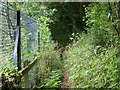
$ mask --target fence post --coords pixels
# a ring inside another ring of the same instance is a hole
[[[20,10],[17,10],[17,26],[19,30],[19,36],[18,40],[17,53],[17,58],[18,56],[17,63],[18,71],[22,70],[21,69],[21,33],[20,20]]]
[[[38,51],[40,51],[40,32],[38,32]]]
[[[28,73],[24,75],[24,83],[25,87],[24,85],[25,88],[30,88],[29,85],[30,84],[29,79],[29,73],[27,72]],[[28,61],[29,60],[25,60],[23,64],[24,64],[24,68],[29,64]]]

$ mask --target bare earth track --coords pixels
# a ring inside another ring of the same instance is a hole
[[[67,78],[67,73],[64,68],[63,66],[62,69],[61,68],[63,75],[63,77],[61,81],[62,81],[61,85],[60,89],[61,87],[61,90],[63,90],[69,87],[69,85],[67,81],[68,77]]]

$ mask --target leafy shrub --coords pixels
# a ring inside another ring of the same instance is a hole
[[[108,3],[100,3],[96,4],[98,3],[92,3],[94,4],[90,4],[87,8],[86,6],[86,17],[87,19],[86,24],[88,28],[85,28],[89,31],[87,32],[91,32],[94,36],[94,45],[97,45],[95,46],[99,45],[103,47],[107,47],[106,48],[112,45],[115,45],[116,44],[118,40],[117,41],[117,36],[115,35],[117,35],[116,31],[115,31],[113,26],[113,22],[110,21],[108,15],[109,15],[109,11],[108,7],[109,9]]]
[[[41,85],[36,88],[56,88],[60,87],[61,80],[60,82],[60,80],[62,76],[62,74],[61,70],[55,70],[51,71],[50,75],[45,79],[43,80],[45,81],[42,81]]]
[[[68,52],[66,52],[66,54],[67,56],[65,65],[68,70],[68,80],[72,88],[114,88],[119,89],[120,87],[119,79],[120,81],[119,75],[120,69],[119,65],[120,65],[118,52],[119,50],[119,35],[118,37],[112,25],[112,23],[108,18],[108,4],[106,3],[92,3],[94,4],[90,4],[86,9],[86,16],[87,20],[86,22],[88,34],[81,34],[79,39],[77,42],[70,46],[70,48]]]
[[[119,79],[119,75],[118,73],[119,69],[117,68],[118,64],[118,60],[116,56],[116,48],[111,47],[108,49],[101,47],[101,48],[97,46],[95,48],[92,44],[90,40],[92,38],[91,35],[81,35],[82,38],[75,44],[72,46],[66,54],[67,54],[66,65],[67,70],[68,68],[68,74],[70,86],[73,88],[119,88],[119,82],[118,84]],[[96,53],[97,49],[99,51],[98,47],[99,48],[100,48],[102,52],[98,54]]]

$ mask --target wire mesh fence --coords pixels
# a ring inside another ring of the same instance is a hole
[[[20,22],[18,26],[18,14],[16,10],[7,5],[3,3],[0,3],[0,72],[5,69],[8,68],[14,67],[18,67],[18,58],[21,57],[21,68],[23,68],[27,65],[24,64],[25,61],[30,62],[33,60],[34,60],[34,52],[38,50],[39,46],[38,46],[40,42],[39,39],[39,34],[38,30],[37,21],[36,21],[30,17],[26,15],[22,12],[20,12]],[[35,76],[37,75],[39,68],[38,70],[39,66],[38,64],[33,68],[22,78],[21,83],[22,84],[21,86],[26,88],[31,88],[35,86],[37,80]],[[19,51],[21,56],[17,55],[18,53]],[[18,50],[19,43],[20,45],[21,43],[20,47]],[[20,39],[20,43],[19,42],[19,37]],[[19,36],[20,34],[20,37]]]
[[[0,71],[5,68],[8,67],[14,66],[12,64],[13,60],[14,46],[15,38],[15,34],[17,26],[17,12],[13,9],[9,7],[3,3],[0,3]]]
[[[21,12],[20,17],[21,15],[21,52],[22,60],[26,61],[25,60],[31,61],[34,57],[34,56],[33,52],[37,50],[38,50],[38,32],[37,34],[38,30],[37,22],[33,19],[27,16]]]

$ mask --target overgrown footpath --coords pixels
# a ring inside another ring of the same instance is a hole
[[[43,51],[40,58],[40,65],[39,65],[41,69],[40,72],[40,79],[41,77],[40,82],[40,84],[34,88],[34,90],[37,89],[55,89],[64,90],[64,89],[69,87],[68,78],[66,70],[67,69],[63,66],[65,65],[63,60],[61,60],[60,55],[59,53],[52,48],[50,48],[48,49]],[[51,51],[52,49],[52,53]]]
[[[63,90],[67,88],[69,88],[68,79],[67,73],[64,67],[61,68],[61,69],[63,76],[61,80],[61,84],[60,88],[64,89]]]
[[[53,44],[50,46],[49,44],[49,48],[43,50],[40,55],[41,55],[40,60],[40,69],[41,67],[40,72],[40,84],[33,89],[46,89],[53,88],[51,89],[58,88],[59,88],[61,84],[61,80],[63,75],[61,70],[62,64],[61,60],[60,59],[59,55],[54,49],[54,44]]]

